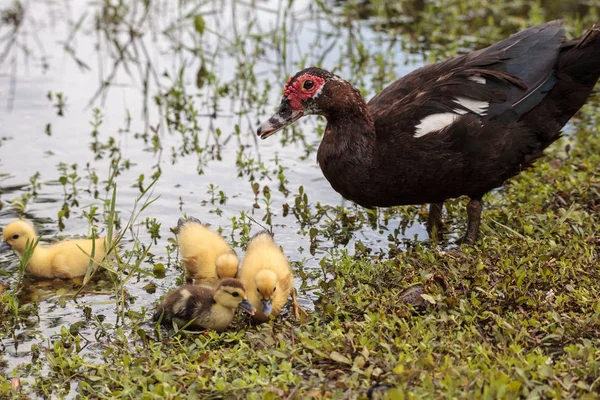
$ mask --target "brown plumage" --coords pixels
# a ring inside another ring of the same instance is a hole
[[[153,316],[154,321],[160,320],[162,324],[170,326],[174,320],[179,328],[187,325],[187,329],[193,330],[210,329],[221,331],[227,328],[233,319],[236,308],[240,308],[253,315],[255,310],[246,298],[246,292],[242,283],[235,279],[224,279],[214,291],[207,287],[188,284],[179,287],[165,296],[157,308]]]
[[[474,242],[478,235],[483,195],[529,166],[542,155],[545,148],[560,137],[560,129],[585,103],[600,75],[600,24],[595,25],[579,39],[565,41],[561,20],[526,29],[489,47],[416,70],[388,86],[367,104],[357,90],[344,80],[322,69],[310,68],[300,71],[288,81],[278,112],[258,129],[258,134],[264,139],[304,115],[315,114],[326,116],[328,122],[317,156],[320,167],[333,188],[347,198],[365,207],[376,207],[428,203],[432,204],[428,228],[441,228],[441,213],[444,200],[466,195],[471,199],[467,207],[468,223],[465,241]]]

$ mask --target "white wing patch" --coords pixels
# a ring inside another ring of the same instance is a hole
[[[476,114],[483,116],[487,113],[487,110],[489,106],[489,102],[480,101],[464,97],[457,97],[455,100],[456,103]],[[458,114],[463,115],[467,113],[467,111],[460,109],[455,109],[454,112]]]
[[[420,123],[416,126],[416,130],[415,137],[421,137],[431,132],[440,130],[453,123],[455,119],[461,115],[457,114],[448,112],[444,113],[433,114],[426,117],[422,119]]]
[[[481,84],[486,84],[486,79],[481,76],[482,75],[476,74],[475,75],[469,76],[468,79],[474,82]]]
[[[451,112],[440,113],[430,115],[422,119],[416,127],[415,137],[421,137],[426,135],[431,132],[438,131],[453,123],[457,118],[469,112],[476,114],[480,116],[485,116],[489,107],[489,103],[464,97],[457,97],[453,101],[470,111],[462,109],[455,109]],[[468,79],[481,79],[485,84],[485,78],[473,76]],[[483,82],[477,81],[479,83]]]

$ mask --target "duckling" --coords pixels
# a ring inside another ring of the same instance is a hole
[[[26,267],[26,272],[37,278],[58,279],[69,279],[84,276],[88,268],[91,254],[94,246],[94,267],[97,267],[97,263],[103,260],[106,255],[105,238],[101,237],[94,240],[90,239],[79,239],[63,241],[49,246],[36,245]],[[30,221],[18,220],[10,223],[4,228],[3,235],[4,242],[0,245],[0,252],[13,249],[21,259],[28,246],[36,243],[38,239],[34,228]]]
[[[208,287],[188,284],[181,286],[166,296],[156,310],[153,316],[154,321],[161,320],[162,324],[170,325],[173,320],[180,326],[186,326],[191,329],[211,329],[222,332],[233,320],[235,309],[239,307],[253,316],[255,308],[247,301],[245,288],[238,279],[226,279],[221,282],[214,292]]]
[[[233,251],[221,235],[211,230],[196,218],[190,217],[187,221],[181,218],[178,221],[177,233],[179,249],[184,263],[186,282],[191,284],[194,280],[198,283],[216,284],[219,279],[236,278],[238,270],[239,260]]]
[[[295,315],[299,308],[295,300],[295,290],[293,284],[293,274],[286,257],[273,240],[273,236],[270,232],[264,231],[255,235],[248,246],[245,258],[239,273],[239,278],[247,289],[249,301],[257,310],[254,316],[255,320],[259,322],[267,321],[271,315],[277,316],[292,293]]]

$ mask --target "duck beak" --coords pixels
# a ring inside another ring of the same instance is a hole
[[[11,247],[8,243],[4,242],[3,241],[0,245],[0,253],[11,249]]]
[[[294,122],[304,115],[303,110],[291,110],[289,99],[285,98],[282,101],[278,110],[274,115],[258,127],[257,132],[261,139],[265,139]]]
[[[237,306],[242,309],[251,315],[254,315],[256,310],[255,309],[247,299],[245,299]]]
[[[272,300],[270,299],[263,299],[262,301],[261,299],[262,309],[263,313],[267,316],[269,316],[272,312]]]

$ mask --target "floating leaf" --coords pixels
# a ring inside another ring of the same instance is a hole
[[[205,66],[204,62],[203,62],[198,70],[196,78],[196,84],[197,88],[201,88],[205,85],[206,79],[208,75],[208,71]]]
[[[204,18],[202,17],[203,16],[199,14],[195,16],[194,21],[194,27],[197,32],[201,35],[204,33],[206,24]]]
[[[164,264],[160,263],[156,263],[158,264],[154,264],[153,269],[154,276],[158,278],[164,278],[166,273],[165,272],[165,268]]]
[[[143,290],[150,294],[151,294],[155,293],[156,289],[156,284],[154,283],[149,283],[143,287]]]

